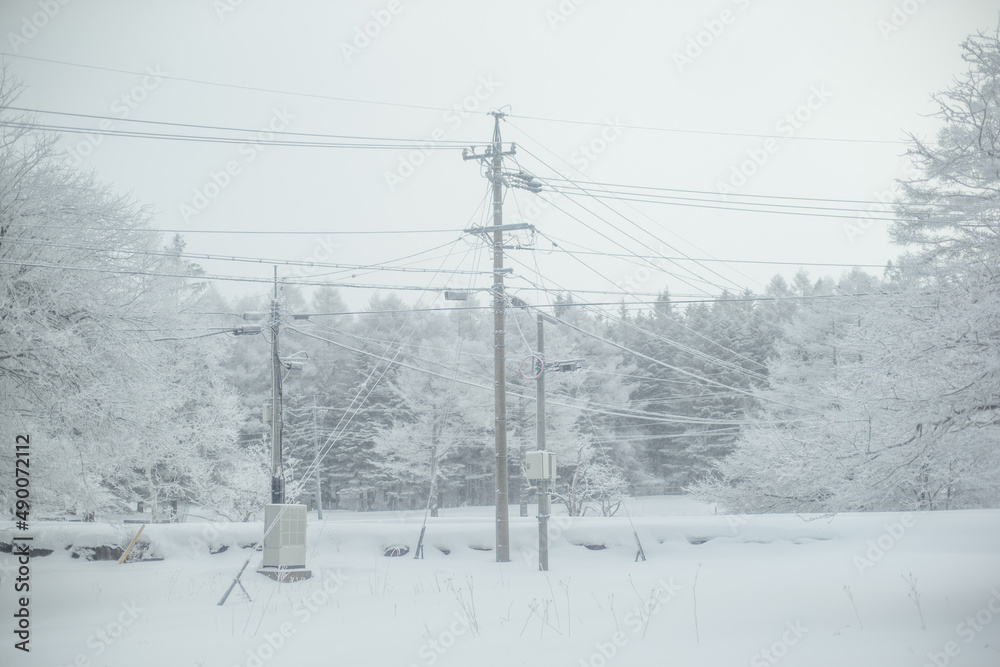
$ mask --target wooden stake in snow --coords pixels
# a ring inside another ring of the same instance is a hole
[[[696,643],[700,643],[700,637],[698,624],[697,607],[696,587],[699,573],[700,573],[701,563],[699,563],[696,572],[692,589],[694,612],[694,621],[696,636]]]
[[[136,535],[131,542],[118,562],[120,564],[124,563],[139,537],[142,533],[145,527],[144,523],[140,528]]]

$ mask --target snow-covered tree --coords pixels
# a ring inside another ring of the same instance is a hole
[[[402,401],[402,410],[392,426],[381,429],[375,437],[375,452],[379,466],[404,494],[416,488],[426,494],[426,504],[433,516],[437,515],[440,494],[447,486],[458,482],[464,469],[458,456],[466,449],[482,447],[489,439],[488,427],[493,423],[487,410],[490,404],[486,392],[456,383],[455,379],[470,382],[470,373],[462,371],[467,362],[462,355],[469,341],[460,341],[456,348],[450,349],[451,339],[434,338],[424,341],[422,346],[445,368],[428,368],[434,375],[407,368],[401,369],[391,386]]]
[[[0,129],[0,389],[1,431],[12,442],[14,433],[30,433],[33,445],[33,507],[39,513],[68,511],[90,516],[140,500],[189,500],[212,461],[234,443],[236,407],[229,390],[213,379],[212,367],[219,350],[191,330],[199,325],[182,317],[179,311],[199,298],[204,286],[185,277],[197,273],[180,269],[177,242],[165,253],[144,209],[89,176],[72,170],[62,161],[51,136],[33,129],[32,118],[10,112],[17,88],[9,78],[0,78],[0,114],[6,122]],[[0,490],[3,501],[9,501],[10,487]]]
[[[1000,125],[1000,31],[972,36],[962,44],[969,71],[949,90],[936,96],[943,126],[934,143],[913,138],[910,153],[923,175],[904,184],[891,236],[910,250],[880,283],[855,272],[837,286],[841,295],[883,291],[870,297],[842,296],[807,310],[772,366],[770,405],[742,436],[734,453],[720,466],[719,477],[701,485],[698,490],[734,510],[766,511],[916,509],[996,506],[1000,499],[1000,343]]]

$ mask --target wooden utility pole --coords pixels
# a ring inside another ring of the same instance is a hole
[[[272,379],[271,418],[271,451],[272,457],[271,504],[284,504],[284,481],[281,474],[282,448],[281,438],[282,434],[281,424],[283,416],[281,412],[281,364],[279,354],[279,332],[280,310],[278,298],[277,267],[274,267],[274,295],[271,302],[270,321]]]
[[[271,502],[264,506],[264,536],[261,544],[263,551],[262,567],[258,572],[278,581],[292,581],[311,577],[311,572],[305,569],[306,507],[300,504],[286,504],[285,489],[282,466],[282,370],[300,370],[304,362],[294,357],[282,361],[279,354],[280,323],[282,315],[278,295],[277,265],[274,269],[274,291],[267,317],[267,328],[270,335],[271,361],[271,399],[269,409],[265,403],[264,417],[271,420]],[[243,319],[262,319],[261,324],[237,327],[234,331],[237,335],[262,334],[264,313],[243,313]],[[219,604],[223,604],[249,562],[249,558]],[[294,315],[296,319],[309,317],[307,315]]]
[[[493,226],[466,230],[470,233],[484,234],[492,232],[494,279],[493,285],[494,337],[495,417],[495,495],[496,519],[496,562],[510,562],[509,528],[508,455],[507,447],[505,337],[505,308],[503,236],[504,231],[529,228],[528,224],[502,225],[502,212],[504,177],[503,170],[503,156],[515,154],[514,145],[508,153],[503,150],[500,129],[500,121],[505,114],[499,111],[492,111],[495,122],[492,144],[482,153],[477,153],[473,150],[463,152],[463,160],[476,159],[488,167],[487,175],[492,184],[493,214]]]
[[[495,438],[496,460],[495,486],[496,494],[496,562],[506,562],[510,560],[509,545],[508,464],[506,412],[505,323],[504,266],[502,219],[503,186],[501,173],[503,153],[499,123],[503,113],[494,111],[495,126],[493,137],[493,154],[490,174],[493,187],[494,312],[494,363],[495,385]]]
[[[545,398],[545,368],[544,345],[544,314],[537,312],[537,353],[541,367],[540,372],[536,380],[536,450],[541,451],[546,451]],[[541,479],[537,482],[538,488],[539,567],[539,571],[548,571],[548,520],[551,513],[551,506],[547,479]]]
[[[559,321],[537,310],[536,315],[537,324],[536,337],[537,351],[529,359],[534,358],[533,375],[536,381],[536,444],[537,450],[526,454],[526,475],[528,479],[536,481],[538,496],[539,571],[549,571],[548,523],[551,513],[550,484],[555,481],[555,454],[546,450],[545,398],[545,374],[550,371],[559,372],[570,372],[580,368],[581,359],[547,362],[545,358],[544,321],[558,323]]]

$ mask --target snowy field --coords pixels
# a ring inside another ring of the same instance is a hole
[[[31,654],[14,650],[12,556],[4,553],[0,606],[6,622],[0,664],[57,667],[68,665],[222,666],[321,665],[356,666],[642,665],[997,666],[1000,658],[1000,510],[827,516],[713,516],[713,509],[681,498],[640,498],[629,504],[648,561],[635,563],[635,541],[626,517],[552,519],[550,573],[537,572],[537,522],[511,509],[512,563],[494,563],[491,508],[445,510],[428,524],[425,559],[383,556],[388,546],[415,547],[423,513],[327,513],[325,522],[311,519],[308,538],[311,580],[280,585],[248,569],[243,579],[252,602],[237,589],[223,607],[216,604],[250,552],[239,546],[257,540],[263,524],[188,524],[148,526],[149,555],[164,559],[126,564],[74,559],[66,548],[125,543],[137,526],[69,523],[33,524],[34,547],[55,549],[52,555],[30,559]],[[0,542],[10,544],[14,527],[4,523]]]

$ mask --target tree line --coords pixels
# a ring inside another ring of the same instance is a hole
[[[700,302],[676,303],[665,290],[651,307],[599,310],[563,292],[546,311],[546,358],[583,360],[579,371],[546,374],[546,445],[559,456],[556,496],[573,514],[614,513],[626,495],[682,487],[731,511],[778,512],[961,508],[997,505],[1000,350],[1000,37],[976,34],[962,44],[969,71],[937,97],[941,129],[933,143],[911,137],[909,153],[920,175],[904,182],[890,233],[904,252],[878,275],[855,269],[837,277],[777,276],[760,292],[723,293]],[[236,317],[203,315],[269,309],[267,295],[230,304],[213,289],[200,268],[185,257],[183,238],[161,239],[147,210],[66,164],[54,137],[33,128],[31,117],[10,110],[18,86],[6,76],[0,82],[0,200],[0,392],[5,442],[31,432],[37,463],[31,470],[36,512],[88,516],[126,511],[142,503],[155,520],[166,518],[180,500],[238,521],[258,516],[268,497],[269,430],[260,411],[271,396],[268,331],[258,336],[226,336],[239,322]],[[350,314],[336,288],[285,286],[279,296],[282,312],[323,314],[281,323],[280,348],[309,362],[284,378],[282,430],[286,453],[283,473],[292,499],[350,510],[407,509],[491,504],[494,456],[492,314],[473,299],[446,313],[417,308],[393,294],[376,293],[362,313]],[[512,502],[527,502],[532,492],[523,473],[523,453],[536,447],[534,381],[522,373],[522,362],[535,352],[536,311],[511,302],[507,324],[508,434]],[[2,485],[4,506],[13,506],[12,486]],[[0,474],[12,475],[10,459],[2,459]]]

